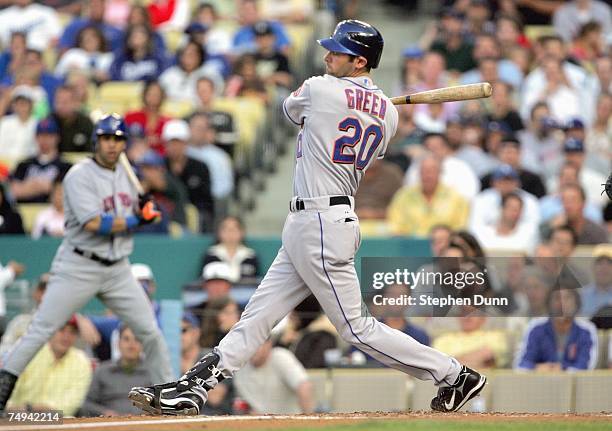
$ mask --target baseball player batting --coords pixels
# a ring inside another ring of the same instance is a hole
[[[58,329],[66,323],[74,312],[83,307],[92,297],[97,296],[129,326],[143,345],[153,381],[162,382],[173,378],[167,347],[156,323],[152,308],[143,289],[132,275],[128,258],[133,248],[133,231],[137,226],[152,222],[159,214],[152,200],[140,199],[129,179],[125,169],[118,167],[119,156],[126,149],[127,129],[122,117],[114,114],[100,118],[94,128],[93,140],[95,147],[94,157],[85,160],[72,167],[64,179],[65,236],[52,263],[47,290],[27,332],[3,360],[3,367],[0,371],[0,412],[4,411],[18,377],[38,351]]]
[[[373,82],[369,70],[377,67],[383,50],[383,37],[372,25],[349,19],[338,24],[331,38],[317,41],[330,52],[325,55],[326,75],[309,79],[283,102],[286,118],[302,128],[297,137],[296,161],[292,200],[282,234],[282,247],[262,282],[251,298],[240,320],[211,352],[205,356],[177,381],[155,386],[133,388],[128,397],[146,412],[171,415],[198,414],[207,399],[207,392],[221,380],[230,377],[247,362],[269,335],[273,327],[312,292],[343,339],[385,364],[423,380],[432,380],[439,389],[431,404],[432,409],[445,412],[456,411],[481,391],[487,379],[443,353],[421,344],[407,335],[363,314],[360,288],[354,265],[354,256],[360,244],[359,222],[354,210],[354,197],[360,181],[370,165],[384,156],[389,141],[397,131],[398,113],[393,104]]]

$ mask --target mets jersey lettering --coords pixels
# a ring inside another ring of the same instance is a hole
[[[283,108],[288,119],[302,127],[297,139],[293,195],[305,198],[332,195],[347,195],[354,196],[362,177],[375,159],[384,157],[388,143],[396,132],[398,120],[398,111],[383,92],[374,85],[369,77],[349,78],[337,78],[330,75],[325,75],[308,79],[284,101]]]

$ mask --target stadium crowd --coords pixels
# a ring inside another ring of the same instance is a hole
[[[407,46],[398,62],[401,73],[393,94],[403,94],[452,85],[489,81],[494,93],[489,100],[400,107],[399,130],[384,159],[375,163],[364,178],[355,200],[363,235],[429,238],[434,258],[453,258],[491,269],[485,295],[511,299],[508,308],[494,313],[466,307],[443,319],[415,317],[409,306],[369,308],[390,326],[455,357],[470,367],[565,371],[612,367],[612,354],[606,357],[597,331],[612,329],[612,203],[600,194],[612,163],[612,8],[600,0],[540,1],[447,0],[418,42]],[[314,22],[315,14],[330,3],[305,0],[238,0],[234,2],[151,1],[146,7],[127,1],[45,1],[15,0],[0,10],[0,86],[0,234],[29,234],[36,238],[63,235],[62,178],[73,162],[91,151],[92,114],[99,99],[93,96],[117,82],[139,83],[134,104],[123,112],[130,129],[128,156],[137,168],[144,186],[161,205],[163,220],[142,232],[168,234],[174,226],[187,227],[192,211],[198,214],[197,232],[216,234],[215,244],[203,252],[199,284],[207,297],[184,312],[181,324],[181,367],[184,372],[238,321],[243,304],[231,295],[236,285],[264,274],[256,252],[244,244],[245,230],[240,219],[227,214],[241,177],[237,122],[232,110],[218,109],[219,102],[247,98],[273,111],[284,94],[297,84],[287,26]],[[125,395],[131,387],[149,384],[141,347],[131,331],[114,316],[76,315],[55,335],[20,377],[10,407],[35,409],[52,407],[73,415],[111,415],[135,413]],[[260,412],[309,412],[314,410],[312,388],[304,369],[332,366],[376,366],[372,360],[344,345],[316,302],[308,298],[289,315],[235,379],[222,381],[209,395],[206,414]],[[32,310],[5,322],[0,353],[8,351],[32,319]],[[135,263],[131,270],[146,291],[160,323],[154,268]],[[23,264],[11,261],[0,267],[0,291],[23,272]],[[47,204],[28,229],[20,213],[27,204]],[[42,274],[33,292],[33,304],[39,303],[48,277]],[[393,285],[384,291],[387,298],[410,294],[405,286]],[[589,257],[581,266],[571,259],[581,250]],[[354,2],[347,1],[345,11],[334,10],[339,16],[352,13]],[[413,8],[415,2],[392,0],[396,7]],[[0,317],[7,316],[4,296],[0,294]],[[76,376],[81,385],[65,384]],[[33,384],[43,380],[43,391]]]

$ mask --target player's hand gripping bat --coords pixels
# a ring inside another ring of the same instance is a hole
[[[492,92],[491,84],[486,81],[481,83],[473,84],[440,88],[416,93],[408,95],[394,97],[390,99],[394,105],[411,104],[434,104],[446,102],[469,100],[473,99],[486,98],[490,96]]]

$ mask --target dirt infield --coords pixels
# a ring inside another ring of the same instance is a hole
[[[26,424],[10,423],[5,420],[0,421],[0,431],[61,430],[78,429],[96,431],[110,431],[144,430],[169,431],[179,430],[192,431],[204,431],[224,429],[240,430],[245,429],[277,429],[334,427],[341,425],[391,422],[403,422],[407,424],[417,421],[429,421],[455,423],[476,422],[484,424],[501,423],[568,423],[572,424],[587,423],[601,425],[608,429],[612,429],[612,414],[545,414],[471,413],[437,414],[429,412],[415,412],[413,413],[359,413],[281,416],[275,415],[253,416],[182,417],[136,416],[65,419],[63,424]]]

